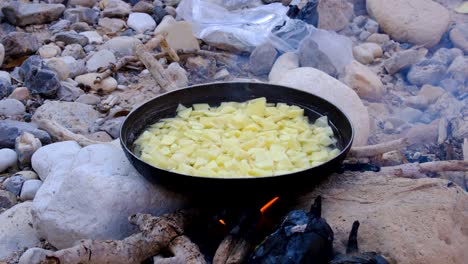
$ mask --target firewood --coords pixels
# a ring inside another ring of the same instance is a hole
[[[395,140],[386,142],[374,145],[362,146],[356,147],[352,147],[349,153],[348,157],[360,158],[367,157],[372,157],[384,154],[385,153],[393,150],[397,150],[405,148],[409,143],[407,139],[405,138]]]
[[[156,217],[149,214],[137,214],[129,217],[129,222],[135,225],[139,228],[140,232],[132,235],[122,240],[82,240],[76,246],[52,252],[45,252],[43,259],[34,259],[35,262],[30,264],[79,264],[103,264],[107,263],[117,264],[140,263],[149,258],[159,254],[162,250],[169,249],[174,256],[167,259],[156,258],[156,263],[185,263],[192,264],[205,263],[205,260],[198,247],[187,237],[183,234],[185,228],[190,225],[193,219],[197,215],[197,211],[180,211]]]
[[[126,56],[121,58],[114,64],[112,64],[106,68],[106,69],[99,73],[94,82],[95,83],[99,83],[104,79],[109,77],[114,73],[118,71],[129,63],[138,60],[136,57],[132,56]]]
[[[443,172],[448,171],[468,171],[468,161],[456,160],[451,160],[447,161],[437,161],[422,163],[411,163],[394,166],[382,167],[380,171],[374,173],[385,175],[393,175],[397,177],[414,178],[420,178],[427,177],[427,173]]]
[[[42,129],[48,132],[52,136],[56,138],[57,140],[62,141],[72,140],[77,142],[79,145],[84,146],[95,144],[106,143],[103,142],[92,140],[82,135],[78,134],[72,132],[55,121],[46,119],[35,119],[34,122]]]

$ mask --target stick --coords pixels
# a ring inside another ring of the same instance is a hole
[[[213,51],[202,50],[190,49],[180,49],[182,50],[177,50],[177,54],[180,56],[187,56],[196,55],[208,57],[212,57],[224,64],[227,65],[235,70],[240,71],[240,69],[237,65],[236,63],[238,58],[238,56],[231,54],[213,52]],[[169,56],[168,52],[160,52],[162,53],[155,54],[155,58],[158,59],[163,58]]]
[[[147,214],[137,214],[129,217],[129,222],[135,225],[139,228],[140,232],[130,236],[122,240],[81,240],[77,246],[50,253],[45,253],[43,259],[32,259],[27,263],[38,264],[102,264],[115,264],[140,263],[149,258],[160,253],[163,250],[168,247],[175,256],[172,260],[177,259],[189,264],[202,263],[206,263],[198,247],[183,235],[184,230],[190,224],[192,219],[195,215],[195,211],[179,211],[172,214],[168,214],[157,217]],[[162,260],[155,263],[169,263]]]
[[[138,60],[136,57],[132,56],[125,56],[118,60],[116,64],[112,64],[109,66],[102,72],[98,73],[98,75],[95,80],[94,83],[99,83],[104,79],[109,77],[114,73],[118,71],[129,63],[133,61],[137,61]]]
[[[380,155],[393,150],[398,150],[406,147],[409,143],[407,139],[406,138],[402,138],[400,139],[386,142],[374,145],[356,147],[352,147],[349,153],[348,157],[360,158],[367,157],[372,157]]]
[[[381,169],[377,174],[389,175],[393,175],[397,177],[414,178],[422,178],[427,176],[426,174],[431,172],[436,173],[436,172],[455,171],[468,171],[468,161],[456,160],[451,160],[449,161],[438,161],[423,163],[411,163],[394,166],[385,167],[381,167]]]
[[[77,142],[80,146],[88,146],[88,145],[105,143],[107,142],[103,142],[92,140],[82,135],[78,134],[72,132],[53,120],[39,119],[35,119],[34,122],[38,124],[39,128],[40,128],[46,131],[55,138],[60,141],[72,140]]]

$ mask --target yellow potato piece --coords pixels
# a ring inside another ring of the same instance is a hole
[[[310,123],[302,108],[281,103],[267,103],[266,98],[257,98],[243,103],[233,102],[223,102],[217,108],[206,104],[194,104],[190,108],[180,104],[177,109],[176,117],[163,119],[147,128],[135,142],[135,152],[145,161],[155,166],[182,174],[212,177],[252,177],[287,174],[319,165],[336,156],[340,152],[335,146],[336,140],[326,117],[321,117]]]

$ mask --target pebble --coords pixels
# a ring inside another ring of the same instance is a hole
[[[113,91],[117,88],[118,83],[117,82],[113,77],[109,77],[102,80],[98,83],[94,83],[94,82],[98,76],[98,73],[86,73],[88,74],[81,75],[76,77],[75,80],[76,81],[82,85],[83,85],[90,88],[91,90],[99,92],[109,93]]]
[[[69,29],[74,31],[78,33],[89,31],[93,30],[92,29],[87,23],[83,22],[77,22],[71,25],[70,25]]]
[[[28,87],[17,87],[19,88],[15,88],[11,94],[10,94],[8,98],[15,99],[21,101],[25,101],[29,99],[30,98],[30,94],[28,89],[26,88]]]
[[[42,130],[38,129],[37,124],[23,122],[12,120],[6,119],[8,120],[0,120],[0,148],[14,148],[16,138],[21,135],[25,131],[30,133],[41,140],[42,144],[47,144],[51,143],[51,139],[50,135],[46,132]]]
[[[356,60],[364,64],[369,64],[373,62],[377,58],[378,58],[382,57],[383,53],[382,49],[378,44],[368,42],[370,43],[364,43],[354,47],[353,50],[353,55]]]
[[[133,47],[138,44],[141,44],[141,41],[135,38],[126,36],[119,36],[121,37],[116,37],[109,40],[103,44],[100,48],[100,49],[104,49],[112,51],[117,57],[129,56],[133,56],[134,54]],[[176,48],[175,47],[171,45],[172,48]]]
[[[155,29],[155,33],[167,34],[166,39],[170,47],[176,50],[183,49],[200,49],[199,45],[198,40],[194,37],[191,24],[186,21],[176,21],[173,17],[169,16],[165,16],[161,22]]]
[[[436,85],[440,83],[440,81],[444,79],[447,70],[445,65],[437,61],[427,59],[413,65],[407,75],[408,81],[412,84],[420,86],[427,84]]]
[[[455,58],[459,56],[463,56],[463,52],[461,50],[455,49],[440,48],[434,53],[431,59],[442,63],[448,66],[452,63]]]
[[[267,42],[263,44],[256,47],[250,56],[249,63],[249,69],[253,74],[258,75],[262,75],[269,74],[275,61],[277,56],[278,56],[278,52],[270,42]]]
[[[373,34],[369,36],[366,40],[368,42],[376,43],[377,44],[382,45],[387,42],[390,41],[390,37],[386,34],[377,33],[373,33]]]
[[[14,2],[2,8],[2,11],[4,15],[6,20],[11,24],[18,26],[24,26],[34,24],[46,24],[56,20],[61,16],[65,9],[65,6],[61,4],[30,3],[18,2]]]
[[[23,32],[11,32],[2,38],[1,41],[3,45],[5,50],[5,54],[10,57],[18,57],[35,53],[41,46],[39,41],[37,37],[32,34]]]
[[[61,81],[61,86],[57,92],[57,99],[63,101],[74,101],[85,92],[73,84],[69,82]]]
[[[216,72],[214,76],[212,77],[216,80],[222,80],[228,78],[230,76],[230,72],[226,69],[224,68],[220,70],[221,71]]]
[[[86,67],[89,73],[90,72],[94,72],[98,70],[100,68],[106,68],[112,64],[114,64],[117,62],[116,58],[112,52],[108,50],[101,50],[91,55],[86,63]]]
[[[61,55],[64,56],[70,56],[76,59],[80,59],[85,57],[86,55],[81,45],[77,44],[71,44],[66,46],[65,46],[64,50],[63,50]]]
[[[346,27],[351,19],[354,15],[353,8],[352,4],[345,0],[330,0],[321,2],[317,7],[318,21],[318,28],[334,31],[338,31]]]
[[[143,1],[139,1],[139,2],[135,4],[132,8],[132,12],[142,13],[151,14],[153,13],[153,5],[150,3]]]
[[[26,166],[30,164],[31,158],[35,151],[39,149],[42,145],[39,139],[35,138],[34,135],[31,134],[27,132],[23,132],[20,136],[16,138],[15,146],[15,150],[18,156],[18,160],[22,166]]]
[[[152,16],[157,24],[161,23],[161,22],[164,18],[164,17],[168,15],[167,11],[166,10],[163,6],[155,5],[154,6],[152,12]]]
[[[108,34],[112,34],[116,33],[120,31],[126,27],[126,24],[124,20],[115,18],[109,18],[106,17],[99,19],[98,25]]]
[[[101,35],[100,35],[95,31],[86,31],[84,32],[78,33],[88,38],[88,44],[101,44],[103,43],[103,39]]]
[[[422,110],[426,109],[429,105],[433,103],[438,100],[437,99],[445,93],[445,90],[439,87],[437,87],[430,85],[423,85],[423,86],[417,95],[418,96],[413,96],[405,98],[405,102],[408,106]]]
[[[153,30],[155,29],[156,25],[156,23],[151,16],[145,13],[131,13],[127,21],[127,25],[138,33],[142,33],[146,31]]]
[[[77,6],[92,7],[96,4],[97,0],[68,0],[68,5],[71,6]]]
[[[10,167],[12,167],[16,165],[17,161],[17,155],[15,151],[11,149],[5,148],[1,149],[0,150],[0,173],[3,172]]]
[[[47,97],[50,97],[56,94],[57,91],[60,86],[60,81],[58,75],[53,71],[49,67],[45,66],[42,60],[39,56],[32,56],[25,60],[19,69],[19,74],[24,81],[24,85],[30,90],[31,94],[36,95],[36,94]]]
[[[58,78],[63,81],[64,80],[68,79],[70,76],[70,70],[67,64],[60,58],[52,58],[47,60],[46,59],[46,63],[47,67],[54,71],[56,73],[57,73]]]
[[[88,38],[75,32],[68,31],[66,32],[60,32],[56,34],[54,38],[56,42],[57,41],[61,41],[65,43],[66,45],[73,44],[79,44],[82,46],[84,46],[88,44]]]
[[[121,18],[122,17],[126,17],[130,14],[131,10],[131,6],[123,1],[119,0],[107,0],[106,3],[105,7],[101,14],[105,17],[117,17]]]
[[[464,83],[468,78],[468,56],[466,57],[460,56],[456,58],[455,58],[451,64],[447,71],[452,79],[454,79],[460,82],[460,83]]]
[[[405,158],[404,159],[404,155],[402,155],[400,151],[389,151],[391,152],[384,153],[382,156],[382,165],[385,166],[394,166],[402,164]]]
[[[120,134],[120,127],[122,123],[125,119],[125,117],[118,117],[110,119],[109,119],[104,122],[100,127],[100,130],[102,130],[106,132],[114,138],[119,138]]]
[[[27,171],[20,171],[15,173],[14,175],[18,175],[23,177],[26,180],[30,180],[39,179],[38,175],[33,171],[29,171],[31,170]]]
[[[423,114],[423,112],[417,109],[409,107],[404,107],[399,113],[399,115],[401,118],[403,120],[410,123],[417,123]]]
[[[22,201],[33,200],[37,192],[42,185],[42,181],[40,180],[28,180],[23,183],[23,184],[20,195],[20,198]]]
[[[178,88],[182,88],[188,86],[188,74],[185,69],[180,66],[178,62],[173,62],[167,67],[166,72],[170,79],[174,82],[176,87]]]
[[[320,70],[332,76],[337,76],[338,73],[336,68],[332,63],[330,59],[326,54],[319,50],[318,45],[311,37],[307,37],[302,40],[298,50],[299,56],[299,62],[301,67],[312,67]]]
[[[0,79],[0,99],[4,97],[6,97],[12,93],[13,89],[13,88],[10,83],[6,80],[4,79]]]
[[[16,195],[9,191],[4,190],[0,190],[0,209],[6,209],[10,208],[16,204],[17,203],[17,199]]]
[[[86,136],[88,137],[86,138],[100,142],[111,142],[113,139],[109,134],[103,131],[99,131]]]
[[[171,6],[166,6],[164,9],[165,12],[169,15],[175,18],[176,18],[177,14],[176,8],[175,8]]]
[[[209,73],[210,71],[213,67],[214,66],[211,60],[203,58],[204,57],[198,56],[188,57],[184,67],[189,71],[193,72],[197,72],[202,75],[210,74]]]
[[[96,105],[100,103],[101,99],[100,97],[92,94],[84,94],[80,96],[74,101],[76,102],[91,105]]]
[[[0,68],[2,65],[4,60],[5,54],[5,49],[2,43],[0,43]]]
[[[25,181],[25,180],[22,176],[18,175],[14,176],[12,176],[6,179],[3,183],[4,188],[17,196],[19,196],[21,191],[22,186]]]
[[[99,16],[99,11],[90,8],[79,6],[81,7],[72,8],[68,8],[64,13],[64,18],[72,23],[83,22],[92,25],[97,23]]]
[[[407,50],[399,52],[395,54],[391,57],[388,59],[384,61],[384,66],[387,72],[391,75],[393,75],[401,70],[405,69],[421,60],[425,55],[426,51],[417,51],[419,50],[409,49],[411,50]]]
[[[289,70],[294,69],[299,67],[299,59],[298,55],[292,52],[287,52],[278,57],[278,58],[273,65],[268,77],[268,78],[270,82],[275,82],[275,81],[280,79],[283,74]]]
[[[462,23],[460,24],[456,24],[450,32],[449,36],[454,46],[462,50],[467,54],[468,54],[468,23]]]
[[[9,116],[22,115],[25,113],[26,109],[24,105],[19,101],[15,99],[11,99],[7,98],[8,99],[4,99],[0,100],[0,115]]]
[[[45,59],[54,57],[60,54],[61,53],[61,49],[57,46],[53,44],[48,44],[43,46],[40,48],[39,48],[38,52],[41,57]]]
[[[354,61],[345,68],[344,82],[350,87],[362,98],[372,101],[381,101],[385,91],[383,84],[378,76],[367,67],[363,65],[356,61]]]
[[[51,30],[52,34],[59,33],[57,32],[65,31],[70,25],[71,24],[70,21],[63,19],[61,19],[49,26],[49,30]]]

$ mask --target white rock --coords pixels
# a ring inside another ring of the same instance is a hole
[[[78,239],[121,239],[135,231],[135,227],[129,224],[127,218],[134,213],[150,213],[157,215],[184,207],[183,198],[179,195],[171,193],[152,184],[138,174],[128,161],[120,147],[112,144],[98,144],[82,148],[75,156],[64,161],[60,156],[57,160],[49,159],[47,167],[54,166],[36,195],[32,211],[35,226],[40,234],[56,247],[60,249],[72,246]],[[68,166],[61,165],[66,162]],[[48,151],[43,151],[46,156]]]
[[[137,44],[141,44],[141,41],[135,38],[126,36],[119,36],[121,37],[116,37],[109,40],[103,44],[100,48],[101,49],[106,49],[112,51],[118,57],[129,56],[133,56],[134,54],[133,47]]]
[[[60,54],[61,52],[61,48],[54,44],[48,44],[46,45],[45,45],[40,48],[39,48],[38,52],[41,57],[45,59],[54,57]]]
[[[90,72],[95,72],[98,68],[103,67],[107,67],[113,63],[116,63],[116,58],[112,52],[108,50],[101,50],[91,55],[86,63],[87,70]]]
[[[113,91],[117,88],[118,83],[117,82],[113,77],[109,77],[104,79],[100,82],[98,83],[94,83],[94,79],[95,81],[99,73],[89,73],[87,74],[81,75],[76,77],[75,80],[76,81],[81,84],[90,87],[92,90],[97,91],[102,91],[106,93],[109,93]]]
[[[14,174],[14,176],[22,176],[24,179],[29,180],[39,179],[38,175],[33,171],[19,171]]]
[[[168,34],[166,38],[169,44],[172,48],[176,50],[181,49],[199,49],[199,44],[196,38],[194,37],[191,25],[188,21],[177,21],[171,16],[165,16],[159,25],[155,28],[155,33],[166,33]]]
[[[92,105],[96,105],[100,103],[101,99],[100,97],[92,94],[84,94],[77,98],[75,102],[83,103],[85,104]]]
[[[10,85],[11,83],[11,77],[9,73],[5,71],[0,71],[0,79],[7,81]]]
[[[65,56],[58,58],[64,61],[70,71],[70,78],[73,78],[78,75],[85,73],[86,71],[84,60],[76,60],[74,57],[70,56]]]
[[[368,42],[370,43],[364,43],[353,48],[353,55],[356,60],[364,64],[368,64],[373,62],[376,58],[378,58],[382,57],[383,53],[382,49],[379,44]]]
[[[5,149],[0,149],[0,173],[5,171],[6,169],[15,165],[16,165],[17,159],[17,155],[15,151],[11,149],[3,148]]]
[[[379,77],[366,66],[363,65],[356,61],[354,61],[345,68],[344,82],[355,91],[362,98],[372,101],[380,101],[384,93],[384,87]]]
[[[103,43],[103,39],[101,35],[95,31],[86,31],[84,32],[80,32],[79,34],[84,36],[88,38],[89,42],[87,43],[92,44],[101,44]]]
[[[167,74],[176,86],[178,88],[186,87],[188,84],[188,75],[184,68],[183,68],[176,62],[174,62],[170,64],[166,70]]]
[[[34,152],[38,150],[42,145],[41,141],[32,134],[27,132],[23,132],[20,136],[16,138],[15,143],[15,150],[18,156],[18,159],[21,165],[27,165],[30,163],[32,155],[34,154]]]
[[[299,67],[299,59],[297,54],[290,52],[286,52],[277,59],[273,65],[268,77],[270,82],[273,82],[278,80],[281,79],[282,75],[289,70],[294,69]]]
[[[61,55],[64,56],[70,56],[76,59],[80,59],[85,57],[86,55],[81,45],[79,44],[72,44],[65,46],[65,47]]]
[[[127,25],[138,33],[142,33],[148,30],[154,30],[156,26],[156,23],[153,18],[149,15],[145,13],[131,13],[127,21]]]
[[[1,214],[0,215],[0,256],[0,261],[5,260],[9,257],[12,256],[15,251],[24,250],[22,249],[36,246],[40,242],[38,238],[35,230],[32,225],[31,213],[30,213],[32,202],[24,202],[14,206]]]
[[[5,52],[3,44],[0,43],[0,67],[2,66],[5,54]]]
[[[0,100],[0,115],[10,116],[17,115],[21,115],[25,113],[26,109],[24,105],[19,101],[15,99],[2,99],[4,100]]]
[[[20,195],[20,198],[22,201],[33,200],[37,192],[41,186],[42,185],[42,181],[40,180],[28,180],[23,183],[23,184]]]
[[[47,250],[40,248],[30,248],[24,252],[21,256],[18,262],[18,264],[34,264],[39,263],[45,259],[48,253],[49,254],[53,252],[54,251]]]
[[[72,158],[78,153],[81,148],[76,142],[72,141],[65,141],[47,145],[37,150],[33,155],[31,160],[32,166],[34,170],[38,175],[43,182],[51,172],[56,170],[60,170],[61,167],[67,167],[71,166]]]
[[[308,67],[299,68],[287,71],[281,78],[273,83],[299,89],[321,97],[329,101],[339,107],[350,118],[354,128],[355,134],[353,145],[356,146],[366,145],[369,134],[370,125],[369,116],[367,109],[362,102],[357,94],[350,88],[344,84],[325,73],[316,69]]]
[[[126,27],[126,23],[123,20],[115,18],[111,18],[103,17],[105,18],[100,18],[98,22],[98,25],[101,26],[104,31],[105,32],[109,34],[110,33],[111,34],[116,33],[120,31]]]
[[[54,71],[56,72],[60,80],[66,80],[70,75],[70,70],[67,64],[60,58],[52,58],[48,60],[46,60],[46,65]]]

